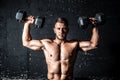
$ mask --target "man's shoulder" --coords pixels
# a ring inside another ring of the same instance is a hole
[[[67,40],[68,43],[78,43],[78,40],[77,40],[71,39],[73,40]]]
[[[78,45],[78,41],[76,40],[68,40],[67,43],[71,45]]]
[[[40,41],[45,42],[53,42],[53,39],[43,39]]]

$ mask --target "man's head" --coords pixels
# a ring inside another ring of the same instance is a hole
[[[56,19],[54,27],[54,33],[56,34],[56,38],[60,40],[65,40],[69,29],[68,26],[68,22],[65,18],[61,17],[63,18],[60,17]]]

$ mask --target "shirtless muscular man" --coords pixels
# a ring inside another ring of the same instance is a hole
[[[30,25],[34,23],[34,18],[33,16],[29,16],[28,19],[29,20],[25,22],[24,25],[22,37],[22,41],[23,45],[24,46],[33,50],[43,50],[45,57],[46,60],[48,73],[47,74],[48,80],[72,80],[73,78],[73,73],[74,65],[77,55],[78,51],[80,50],[87,51],[93,49],[95,49],[98,43],[98,39],[99,37],[98,32],[98,28],[95,23],[95,19],[94,18],[90,18],[90,20],[93,26],[92,29],[92,35],[90,40],[88,41],[71,40],[67,40],[66,37],[69,30],[67,20],[65,18],[59,17],[56,21],[53,29],[55,34],[55,38],[54,40],[48,39],[37,40],[33,40],[30,33]]]

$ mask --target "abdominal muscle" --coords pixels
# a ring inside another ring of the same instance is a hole
[[[70,65],[68,61],[69,60],[63,60],[59,61],[52,61],[48,62],[47,60],[48,70],[48,80],[72,80],[73,69],[73,65]]]

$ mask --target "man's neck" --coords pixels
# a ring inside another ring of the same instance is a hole
[[[53,41],[59,45],[65,42],[67,40],[61,40],[56,38],[56,39]]]

